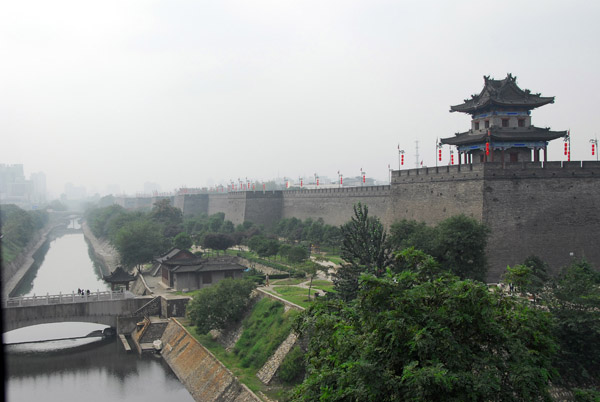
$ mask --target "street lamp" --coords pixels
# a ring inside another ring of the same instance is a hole
[[[400,171],[401,167],[404,163],[404,157],[405,151],[400,149],[399,145],[398,144],[399,161],[399,169]]]
[[[592,156],[596,155],[596,159],[598,162],[598,141],[597,137],[593,139],[590,139],[589,141],[592,145]]]
[[[436,168],[438,165],[438,161],[441,162],[442,160],[442,150],[443,144],[436,139],[436,146],[437,154],[438,154],[436,158]],[[452,151],[451,152],[452,154]]]

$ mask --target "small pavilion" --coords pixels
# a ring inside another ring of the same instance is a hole
[[[531,125],[531,110],[554,102],[554,97],[542,97],[540,93],[532,94],[528,89],[522,90],[517,86],[516,77],[509,73],[506,78],[499,80],[492,79],[488,76],[484,76],[484,89],[477,95],[472,95],[470,99],[465,99],[463,104],[451,106],[450,112],[458,112],[470,114],[472,118],[470,131],[455,134],[455,136],[441,139],[442,144],[457,146],[459,163],[518,162],[540,161],[540,150],[544,150],[543,161],[547,162],[547,146],[549,141],[567,136],[567,131],[552,131],[548,128],[541,128]]]
[[[129,283],[135,279],[135,276],[128,273],[121,267],[119,266],[109,275],[103,277],[103,279],[111,284],[111,290],[114,291],[115,289],[115,285],[125,285],[127,290],[129,290]]]

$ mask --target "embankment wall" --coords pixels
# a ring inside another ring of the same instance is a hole
[[[90,245],[94,255],[95,259],[100,265],[103,275],[108,275],[115,270],[118,265],[120,259],[118,251],[110,244],[108,240],[102,240],[97,238],[92,232],[85,220],[82,224],[83,233],[86,240]]]
[[[233,401],[240,402],[261,401],[254,393],[243,384],[239,382],[232,372],[227,369],[215,356],[194,339],[178,321],[171,319],[161,339],[163,344],[162,356],[196,401]]]

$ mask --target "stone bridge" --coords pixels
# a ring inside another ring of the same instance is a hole
[[[39,324],[59,322],[88,322],[106,325],[117,328],[118,317],[133,317],[145,305],[154,298],[150,296],[135,296],[128,292],[108,292],[94,292],[89,295],[66,294],[26,297],[12,298],[3,301],[4,331],[9,331],[20,328]]]

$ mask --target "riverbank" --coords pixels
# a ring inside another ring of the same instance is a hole
[[[25,252],[10,263],[2,265],[2,296],[4,300],[12,293],[35,262],[34,255],[49,241],[52,231],[64,226],[64,224],[50,224],[38,232],[28,245]]]
[[[89,244],[95,260],[98,262],[101,268],[103,275],[109,275],[119,265],[120,257],[117,250],[112,246],[108,240],[102,240],[97,238],[92,232],[87,223],[84,220],[81,225],[83,231],[84,237]]]

